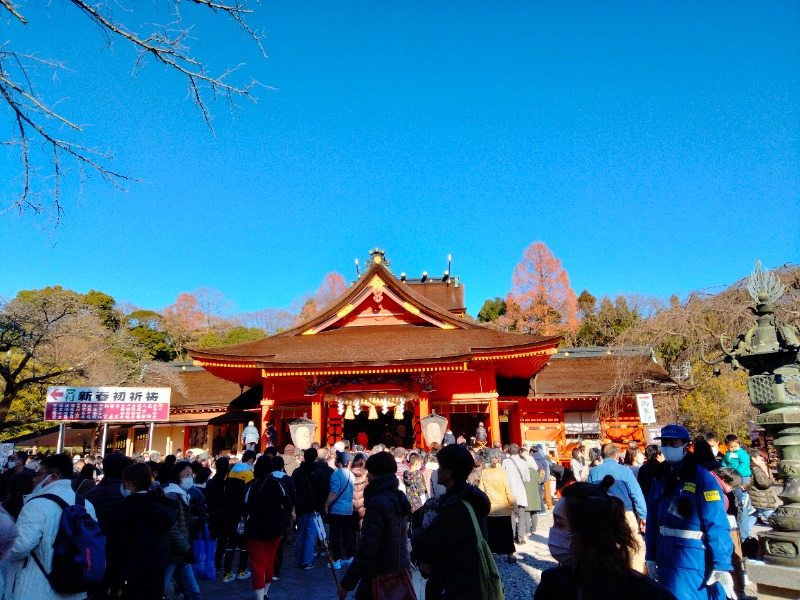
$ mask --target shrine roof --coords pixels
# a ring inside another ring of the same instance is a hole
[[[544,337],[495,331],[479,326],[468,329],[446,329],[406,325],[388,325],[376,327],[356,327],[325,330],[314,335],[285,337],[278,335],[242,344],[206,349],[191,350],[192,357],[200,361],[223,361],[250,362],[261,368],[306,368],[315,366],[424,364],[429,363],[470,361],[477,355],[544,350],[556,347],[561,337]]]
[[[531,386],[534,391],[530,397],[547,398],[614,396],[636,393],[649,393],[674,390],[677,386],[663,367],[652,360],[651,356],[607,353],[570,353],[570,349],[561,348],[557,355],[552,356],[547,364],[536,376]]]
[[[189,349],[189,355],[203,366],[220,368],[246,366],[283,369],[320,367],[404,365],[439,363],[468,362],[479,356],[486,360],[492,357],[510,358],[509,354],[524,353],[546,354],[553,351],[560,341],[560,336],[544,337],[491,330],[469,319],[458,316],[433,301],[396,277],[380,262],[374,262],[347,291],[316,315],[288,330],[266,338],[241,344],[213,348]],[[376,311],[374,297],[385,298],[410,322],[391,321],[347,326],[347,318],[370,312],[364,307],[370,304]]]
[[[239,385],[214,376],[206,370],[190,366],[184,366],[177,373],[182,385],[171,386],[172,390],[170,404],[172,409],[186,409],[216,411],[222,411],[226,410],[231,401],[242,393]]]

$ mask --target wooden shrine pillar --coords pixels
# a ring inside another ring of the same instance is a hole
[[[213,446],[214,426],[210,424],[207,427],[207,432],[206,447],[203,449],[212,454]]]
[[[125,448],[125,455],[129,457],[133,455],[135,436],[135,428],[132,426],[128,428],[126,441]]]
[[[489,398],[488,407],[490,428],[489,429],[489,445],[491,446],[494,441],[501,441],[498,399],[498,394],[496,393]]]
[[[327,421],[323,409],[322,393],[317,393],[314,397],[311,403],[311,420],[315,421],[317,424],[314,437],[314,441],[323,446],[325,445],[323,439],[327,440]]]

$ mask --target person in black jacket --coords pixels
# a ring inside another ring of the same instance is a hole
[[[16,520],[20,514],[23,504],[23,497],[31,493],[33,486],[33,479],[39,467],[39,463],[37,459],[29,458],[24,467],[11,477],[8,483],[8,496],[4,502],[4,507],[11,516]]]
[[[295,542],[295,566],[306,570],[313,569],[314,545],[317,534],[314,519],[314,512],[320,512],[324,503],[323,494],[325,488],[324,473],[316,467],[315,462],[318,454],[316,448],[309,448],[303,452],[303,461],[297,469],[292,473],[291,478],[295,485],[296,495],[296,506],[297,532]]]
[[[284,473],[282,478],[273,475],[273,459],[267,455],[262,455],[254,465],[254,479],[247,485],[243,500],[243,510],[245,517],[244,532],[252,574],[252,584],[256,600],[265,600],[272,579],[276,553],[290,519],[292,498],[286,487],[281,483],[283,479],[291,481]]]
[[[411,510],[410,504],[406,497],[398,488],[399,481],[396,476],[397,463],[390,454],[382,452],[369,457],[366,463],[368,483],[364,493],[366,512],[362,526],[361,537],[354,559],[341,582],[338,591],[340,600],[358,585],[358,589],[355,596],[355,600],[373,600],[372,579],[376,576],[410,569],[411,564],[407,546],[408,521]]]
[[[620,500],[609,495],[606,490],[614,484],[614,478],[608,474],[600,484],[577,482],[565,488],[553,511],[554,523],[549,535],[548,546],[553,557],[560,566],[544,570],[533,600],[676,600],[672,593],[648,577],[630,568],[631,549],[636,543],[634,533],[626,522],[624,506]]]
[[[288,506],[290,517],[287,521],[287,529],[282,536],[276,551],[272,581],[278,581],[283,563],[284,547],[285,541],[288,530],[294,523],[296,519],[295,504],[296,506],[296,490],[293,480],[285,473],[285,464],[282,456],[277,455],[271,459],[271,476],[278,479],[288,499]]]
[[[639,469],[636,478],[642,489],[643,495],[648,498],[654,476],[658,473],[659,467],[663,458],[660,447],[655,444],[651,444],[645,447],[645,455],[646,461]]]
[[[229,470],[229,457],[219,457],[215,463],[216,472],[201,490],[205,496],[208,509],[208,521],[211,539],[217,541],[217,548],[215,558],[215,568],[219,570],[222,566],[222,558],[227,544],[228,532],[227,514],[225,504],[224,482]]]
[[[122,583],[122,559],[116,550],[119,544],[118,535],[118,530],[120,522],[119,511],[123,502],[122,487],[122,474],[125,468],[133,464],[132,460],[118,451],[107,455],[104,461],[104,477],[100,482],[86,493],[85,497],[95,508],[98,524],[107,538],[106,567],[102,588],[94,591],[94,597],[98,600],[117,596]]]
[[[176,524],[178,509],[177,503],[166,498],[158,486],[151,486],[152,473],[148,465],[137,462],[122,471],[122,488],[124,497],[117,514],[119,543],[115,548],[122,566],[122,597],[126,600],[160,600],[164,593],[164,575],[170,556],[172,537],[170,531]]]
[[[436,454],[439,462],[438,481],[448,490],[442,497],[435,517],[427,527],[416,529],[412,536],[412,560],[418,565],[423,576],[428,578],[425,597],[446,600],[481,600],[478,541],[469,511],[462,501],[470,503],[477,518],[483,537],[487,539],[486,518],[492,505],[486,494],[466,481],[474,465],[472,454],[466,447],[459,445],[447,445]]]

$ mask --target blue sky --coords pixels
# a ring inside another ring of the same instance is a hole
[[[0,25],[0,39],[66,62],[70,70],[53,78],[41,72],[39,85],[68,117],[87,126],[84,142],[115,152],[113,167],[139,178],[124,194],[91,180],[80,197],[67,185],[65,223],[54,230],[42,230],[30,216],[0,215],[4,260],[0,272],[0,296],[11,297],[19,290],[57,284],[82,291],[95,288],[149,309],[172,304],[178,293],[202,286],[218,288],[243,311],[289,305],[295,297],[315,289],[327,271],[340,271],[350,280],[371,247],[384,247],[395,272],[440,274],[453,254],[453,272],[464,281],[469,311],[475,315],[485,298],[505,294],[525,246],[542,239],[562,261],[577,293],[666,295],[729,284],[750,272],[757,257],[768,267],[800,261],[800,7],[795,1],[759,5],[745,2],[405,2],[401,3],[285,1],[253,5],[252,25],[265,31],[266,61],[236,29],[182,4],[185,19],[197,23],[197,53],[216,69],[243,62],[242,73],[272,87],[257,90],[258,104],[240,100],[232,115],[222,101],[212,104],[217,135],[211,135],[187,97],[184,81],[151,63],[131,78],[132,52],[119,42],[109,51],[95,30],[65,4],[27,9],[31,26]],[[17,190],[19,163],[11,152],[0,147],[0,197],[6,206]],[[8,114],[2,113],[2,138],[10,136]]]

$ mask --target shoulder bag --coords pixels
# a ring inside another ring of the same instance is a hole
[[[335,498],[333,502],[329,505],[329,509],[335,505],[346,491],[352,485],[352,481],[348,475],[347,483]],[[330,511],[323,516],[323,522],[328,523],[329,519]]]
[[[414,589],[412,576],[406,568],[400,568],[399,570],[389,573],[375,576],[372,580],[372,600],[417,600],[417,596]],[[401,514],[400,519],[400,526],[398,546],[398,555],[397,564],[400,565],[400,560],[402,555],[403,527],[403,519]]]

